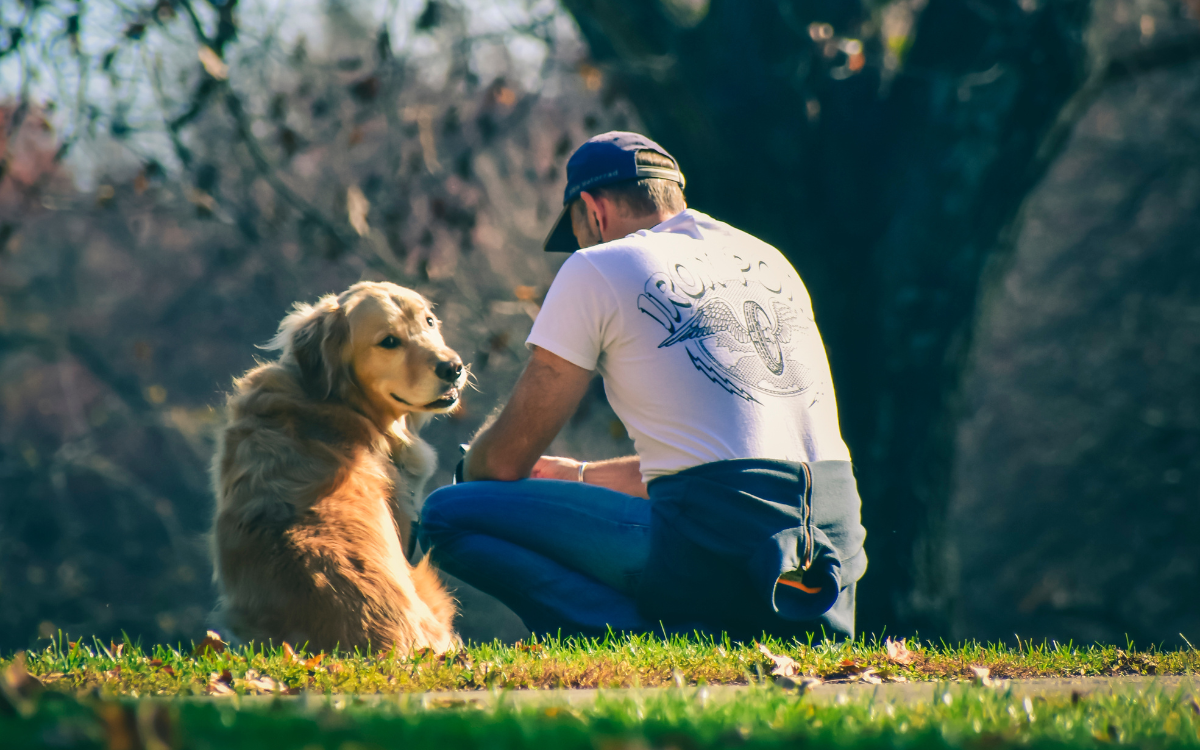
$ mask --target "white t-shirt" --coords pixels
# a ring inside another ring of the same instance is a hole
[[[774,247],[691,208],[649,230],[576,252],[560,268],[526,342],[602,375],[609,402],[634,441],[644,481],[709,462],[741,458],[765,458],[794,461],[849,460],[849,452],[840,434],[835,396],[825,351],[814,320],[807,291],[788,261]]]

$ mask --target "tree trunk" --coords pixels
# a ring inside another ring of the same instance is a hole
[[[792,261],[809,288],[832,366],[844,434],[858,467],[871,567],[859,590],[859,630],[946,635],[952,609],[952,568],[944,526],[950,488],[955,403],[984,270],[1006,247],[1004,236],[1024,197],[1046,166],[1040,147],[1066,102],[1085,79],[1087,0],[931,0],[920,15],[917,32],[898,73],[880,66],[888,40],[867,33],[866,10],[852,3],[820,7],[783,0],[713,0],[710,7],[676,0],[564,0],[590,45],[592,56],[637,108],[651,135],[678,157],[687,176],[689,203],[777,245]],[[852,29],[861,29],[866,64],[853,71]],[[817,22],[830,23],[838,36],[825,38]]]

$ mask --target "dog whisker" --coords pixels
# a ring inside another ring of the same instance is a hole
[[[469,387],[477,392],[482,392],[477,385],[477,379],[471,369],[471,365],[469,364],[464,367],[465,378],[461,387]]]

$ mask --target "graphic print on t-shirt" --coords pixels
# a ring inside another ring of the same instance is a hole
[[[749,273],[752,267],[739,268],[743,276],[711,282],[682,264],[677,264],[671,273],[655,273],[645,284],[645,292],[637,297],[638,308],[663,326],[669,335],[658,344],[658,348],[678,347],[684,350],[695,368],[730,393],[751,402],[761,403],[755,393],[783,397],[799,395],[813,386],[813,372],[801,362],[804,349],[811,345],[816,328],[796,311],[792,297],[778,281],[763,273],[766,264],[759,263],[756,274]]]

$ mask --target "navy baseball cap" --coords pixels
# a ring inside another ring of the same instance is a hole
[[[567,164],[567,183],[564,193],[564,207],[544,243],[544,249],[549,252],[574,252],[580,248],[572,230],[570,211],[571,204],[584,191],[615,183],[647,178],[659,178],[673,181],[685,186],[685,180],[675,159],[657,143],[637,133],[621,131],[611,131],[589,139],[574,152]],[[636,164],[636,153],[642,150],[654,151],[668,158],[677,165],[672,168]]]

